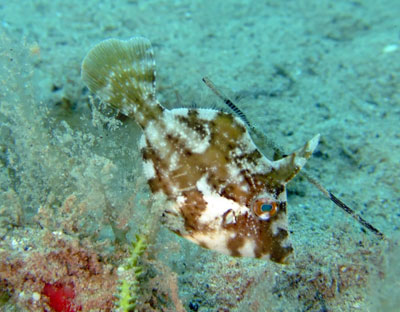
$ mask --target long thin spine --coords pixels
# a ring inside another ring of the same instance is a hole
[[[337,206],[343,210],[347,213],[359,223],[364,227],[376,235],[380,239],[385,239],[385,235],[372,225],[364,219],[351,208],[342,201],[331,192],[326,189],[317,179],[313,177],[309,174],[303,169],[300,173],[306,180],[317,188],[324,196],[330,200]],[[209,78],[205,77],[202,80],[219,98],[223,100],[225,104],[233,110],[249,127],[252,131],[256,131],[257,134],[262,134],[254,128],[249,122],[247,118],[243,112],[227,97],[221,92],[218,89],[212,81]],[[272,140],[268,139],[272,146],[274,150],[275,154],[281,155],[285,155],[282,149]]]

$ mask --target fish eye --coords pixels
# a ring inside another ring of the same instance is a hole
[[[277,203],[269,198],[259,198],[254,201],[253,206],[253,211],[257,217],[258,217],[262,220],[267,220],[269,219],[277,213],[277,207],[278,207]]]
[[[272,204],[263,203],[260,208],[262,212],[270,212],[273,208]]]

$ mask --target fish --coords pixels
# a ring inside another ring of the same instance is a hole
[[[165,202],[162,221],[173,232],[202,247],[235,257],[245,257],[265,259],[282,264],[289,263],[293,250],[288,228],[286,185],[299,173],[318,145],[319,133],[296,151],[277,160],[269,160],[258,148],[252,139],[245,121],[235,114],[213,108],[177,108],[169,109],[158,101],[156,94],[156,65],[151,42],[146,38],[137,36],[126,40],[110,39],[100,42],[89,51],[82,63],[81,76],[88,89],[100,99],[134,120],[143,131],[139,144],[145,176],[153,198],[164,198]]]

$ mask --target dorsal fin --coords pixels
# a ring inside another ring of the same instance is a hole
[[[269,149],[273,149],[273,159],[276,160],[286,156],[281,153],[282,148],[281,150],[274,141],[270,140],[267,136],[264,135],[249,122],[245,114],[239,109],[237,105],[230,100],[226,95],[221,92],[209,78],[203,76],[202,80],[229,108],[232,112],[236,115],[245,123],[254,142],[264,153]]]
[[[253,128],[244,113],[226,96],[219,90],[218,89],[211,80],[206,77],[203,77],[202,80],[219,98],[223,100],[226,105],[250,128]]]

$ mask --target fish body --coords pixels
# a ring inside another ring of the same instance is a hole
[[[235,115],[213,109],[196,109],[186,108],[168,109],[161,105],[157,99],[155,89],[156,77],[154,56],[150,41],[141,37],[135,37],[126,41],[111,39],[102,42],[93,48],[84,59],[82,66],[82,78],[92,92],[108,103],[136,121],[143,130],[143,135],[140,141],[144,172],[153,195],[163,195],[166,199],[164,217],[166,225],[176,233],[199,245],[228,255],[271,259],[279,263],[284,263],[293,250],[289,237],[287,218],[286,184],[298,173],[312,153],[318,142],[318,135],[305,144],[300,150],[278,161],[271,161],[262,154],[253,142],[243,121]]]

